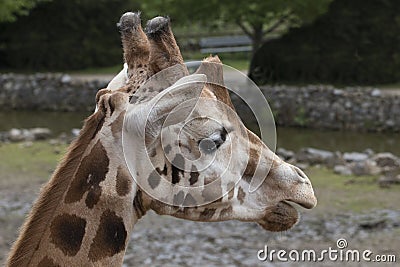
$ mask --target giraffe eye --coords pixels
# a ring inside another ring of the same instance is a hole
[[[199,146],[200,150],[207,154],[210,154],[215,152],[217,148],[217,143],[216,145],[215,141],[210,138],[205,138],[199,141]]]
[[[209,154],[213,153],[224,143],[226,139],[227,131],[224,129],[222,129],[222,130],[218,132],[211,135],[210,137],[202,139],[198,143],[200,150],[207,154]]]

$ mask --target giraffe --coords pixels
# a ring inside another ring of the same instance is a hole
[[[121,32],[126,72],[122,71],[107,87],[96,94],[96,111],[88,117],[78,137],[71,145],[49,181],[42,189],[21,229],[19,237],[13,246],[7,260],[6,266],[121,266],[131,231],[136,223],[150,209],[161,215],[169,215],[189,220],[209,222],[235,219],[243,221],[256,222],[268,231],[283,231],[289,229],[297,223],[299,216],[297,210],[287,202],[294,202],[308,209],[316,206],[316,200],[310,180],[300,169],[281,160],[254,134],[246,129],[234,111],[227,89],[223,87],[222,68],[218,57],[206,58],[195,74],[189,75],[171,30],[169,18],[157,17],[149,21],[143,32],[139,13],[128,12],[122,16],[118,25]],[[257,191],[249,192],[249,182],[254,175],[266,178]],[[232,162],[221,176],[220,171],[228,154],[232,155]],[[197,98],[196,105],[187,105],[175,112],[176,107]],[[157,75],[169,69],[168,75]],[[194,115],[194,119],[183,123],[190,116]],[[174,114],[171,120],[165,114]]]

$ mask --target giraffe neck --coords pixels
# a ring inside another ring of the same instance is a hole
[[[44,186],[23,227],[20,236],[14,245],[8,259],[7,266],[64,266],[121,265],[129,237],[134,224],[147,210],[143,202],[141,191],[137,189],[125,165],[122,152],[121,133],[124,111],[117,114],[107,114],[100,110],[87,119],[78,139],[70,147],[69,151],[48,183]]]

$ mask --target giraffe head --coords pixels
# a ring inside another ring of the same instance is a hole
[[[151,78],[134,93],[126,110],[123,131],[123,143],[125,159],[131,174],[143,194],[143,204],[158,213],[191,220],[204,221],[217,221],[233,219],[258,222],[264,229],[272,231],[282,231],[290,228],[299,220],[298,212],[289,202],[298,204],[305,208],[312,208],[317,204],[309,178],[300,169],[283,161],[260,140],[256,135],[246,128],[238,116],[231,102],[228,91],[224,86],[222,64],[217,57],[208,57],[194,75],[188,75],[184,64],[165,64],[152,74]],[[150,27],[159,31],[161,18],[156,18],[149,22]],[[256,190],[250,190],[250,185],[254,179],[260,184]],[[148,34],[152,41],[165,39]],[[165,61],[172,49],[161,58]],[[169,45],[164,43],[164,48]]]
[[[231,102],[228,91],[224,86],[223,69],[218,57],[206,58],[195,74],[189,76],[170,28],[168,19],[158,17],[147,22],[146,35],[141,31],[138,14],[128,13],[121,17],[120,25],[129,81],[133,81],[145,73],[148,79],[140,88],[136,87],[130,91],[130,104],[126,104],[125,100],[120,101],[125,113],[123,129],[123,148],[126,163],[138,189],[143,195],[143,206],[159,213],[191,220],[204,221],[217,221],[233,219],[258,222],[264,229],[272,231],[282,231],[290,228],[299,220],[298,212],[289,202],[295,203],[305,208],[312,208],[317,204],[312,186],[307,176],[298,168],[283,161],[260,140],[256,135],[246,128],[238,116]],[[260,185],[254,190],[250,190],[253,182]],[[138,47],[143,47],[138,54]]]

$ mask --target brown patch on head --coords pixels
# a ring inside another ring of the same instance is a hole
[[[119,196],[126,196],[131,190],[132,184],[132,180],[130,175],[126,169],[120,166],[119,166],[117,171],[116,184],[116,190]]]
[[[205,210],[200,213],[200,219],[206,220],[210,220],[213,216],[215,213],[216,209],[214,209],[206,208]]]
[[[148,182],[151,188],[154,189],[160,184],[161,178],[159,173],[155,170],[153,170],[150,174],[148,178]]]
[[[243,204],[244,200],[244,199],[246,195],[243,189],[241,188],[243,187],[239,187],[238,190],[237,199],[239,200],[240,204]]]
[[[227,185],[227,190],[229,190],[228,195],[228,200],[232,199],[234,195],[234,191],[235,183],[231,182],[230,181]]]
[[[208,186],[206,186],[202,192],[202,195],[204,199],[204,201],[209,202],[214,201],[221,198],[223,195],[221,184],[221,179],[217,179],[214,183]]]
[[[175,158],[172,161],[172,167],[171,165],[172,171],[172,184],[176,184],[179,183],[180,179],[180,174],[182,174],[183,176],[185,160],[183,156],[180,154],[176,154]]]
[[[173,201],[173,205],[178,206],[183,204],[184,200],[184,193],[185,192],[182,191],[178,192],[178,193],[174,195]]]
[[[247,163],[245,170],[243,174],[244,177],[243,177],[245,181],[250,182],[250,181],[254,174],[256,170],[260,160],[261,154],[262,149],[266,146],[264,144],[259,138],[259,137],[252,132],[248,130],[247,131],[247,136],[250,143],[249,154],[248,162]]]
[[[199,175],[200,175],[195,165],[192,165],[191,171],[190,174],[190,180],[189,178],[190,185],[194,185],[198,180]]]
[[[197,203],[196,201],[190,193],[188,193],[185,198],[183,202],[183,206],[193,206]]]
[[[164,167],[162,171],[159,167],[158,167],[150,173],[149,177],[148,178],[148,182],[151,188],[154,189],[160,184],[161,179],[161,175],[167,175],[168,171],[168,168],[166,164],[164,164]]]
[[[56,264],[52,259],[46,256],[39,262],[38,267],[60,267],[60,265]]]
[[[227,207],[229,208],[222,209],[220,213],[220,217],[221,219],[225,219],[229,217],[230,216],[231,216],[233,210],[232,206]]]
[[[162,171],[158,166],[156,169],[157,172],[161,175],[167,175],[168,169],[166,164],[164,164],[164,167]]]
[[[171,144],[170,146],[169,144],[165,146],[164,149],[165,154],[168,154],[171,150],[172,149]]]
[[[248,178],[249,177],[251,178],[254,174],[257,168],[260,158],[260,151],[254,148],[250,148],[249,151],[249,156],[247,164],[244,172],[244,176]]]
[[[80,249],[85,232],[86,220],[75,215],[63,214],[64,215],[59,215],[52,221],[50,229],[51,233],[50,239],[53,244],[62,251],[65,255],[72,256],[76,255]]]
[[[100,224],[95,237],[90,247],[89,254],[88,253],[89,259],[93,262],[95,262],[102,259],[107,257],[111,257],[125,249],[126,240],[127,236],[127,232],[122,217],[117,216],[115,212],[110,210],[106,210],[101,216],[100,220]]]
[[[97,204],[101,194],[101,188],[99,184],[105,179],[107,171],[108,173],[109,160],[105,150],[99,140],[89,154],[83,159],[69,188],[66,195],[65,200],[66,203],[71,203],[80,201],[86,191],[88,193],[87,197],[85,201],[86,205],[90,208]]]

